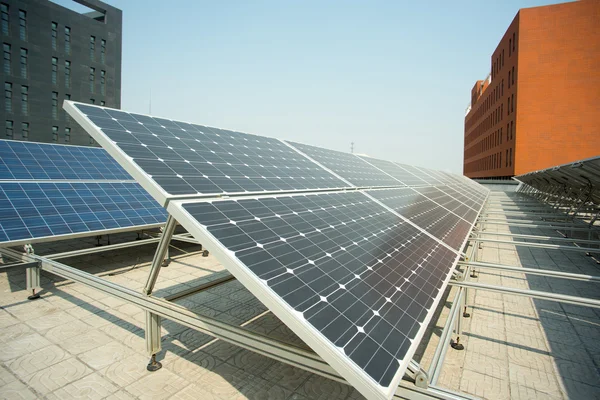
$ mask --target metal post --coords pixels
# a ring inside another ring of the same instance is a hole
[[[26,289],[31,292],[27,299],[32,300],[39,299],[40,297],[39,293],[35,293],[37,289],[41,289],[41,269],[39,265],[34,266],[26,268]]]
[[[167,220],[160,240],[152,262],[147,282],[143,290],[146,295],[150,295],[152,292],[155,285],[168,248],[177,224],[177,221],[170,214]]]
[[[161,362],[156,361],[156,354],[161,351],[161,317],[158,315],[146,310],[146,323],[145,336],[147,353],[151,357],[147,366],[147,370],[152,372],[159,370],[162,366]]]

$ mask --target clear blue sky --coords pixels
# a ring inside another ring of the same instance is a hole
[[[490,68],[490,56],[519,8],[550,4],[542,0],[469,1],[181,1],[104,0],[123,10],[122,108],[127,111],[148,113],[151,91],[153,115],[292,140],[349,152],[351,142],[355,142],[355,152],[386,159],[455,172],[462,172],[464,112],[470,99],[470,90],[476,80],[485,78]]]

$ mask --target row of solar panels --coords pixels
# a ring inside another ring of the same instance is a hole
[[[589,195],[588,201],[592,201],[596,204],[600,204],[600,156],[566,164],[542,170],[529,173],[514,177],[519,181],[545,193],[551,193],[560,196],[568,194],[578,197],[582,191],[584,195]]]
[[[247,288],[347,380],[369,399],[382,399],[391,397],[424,333],[488,194],[487,189],[461,176],[270,138],[66,101],[64,108],[161,204]]]
[[[96,148],[46,144],[0,140],[0,245],[12,245],[88,235],[110,233],[124,230],[153,228],[165,224],[167,212],[104,150]]]

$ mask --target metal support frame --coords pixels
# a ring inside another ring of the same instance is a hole
[[[196,314],[189,310],[176,304],[141,293],[60,263],[60,262],[35,255],[26,255],[24,261],[39,263],[42,270],[96,289],[139,307],[146,311],[146,322],[148,330],[154,330],[156,334],[148,335],[153,338],[152,346],[147,346],[147,351],[156,354],[156,349],[160,348],[160,318],[164,317],[172,321],[274,359],[323,376],[336,381],[345,383],[346,381],[340,376],[316,354],[279,341],[257,333],[204,316]],[[394,396],[397,399],[408,399],[423,400],[428,399],[451,400],[474,400],[474,397],[432,385],[422,388],[413,383],[402,380]],[[20,254],[9,249],[0,249],[0,253],[14,257]],[[418,365],[413,362],[410,368],[422,371]],[[153,362],[159,364],[153,356],[150,361],[149,370]]]
[[[485,269],[492,269],[523,273],[524,274],[537,275],[549,277],[593,282],[600,282],[600,276],[595,276],[591,275],[568,273],[544,269],[538,269],[513,266],[509,266],[502,264],[480,262],[476,262],[459,261],[458,265],[482,268]]]
[[[168,217],[155,254],[151,266],[148,278],[143,291],[147,296],[151,294],[156,283],[157,278],[166,256],[169,245],[178,222],[170,215]]]
[[[477,240],[481,243],[489,243],[508,244],[517,246],[548,249],[549,250],[555,250],[570,251],[590,253],[600,253],[600,248],[581,247],[575,246],[570,246],[554,244],[544,243],[538,243],[519,241],[514,241],[494,239],[484,239],[480,238]]]
[[[580,243],[600,245],[600,241],[592,239],[583,239],[564,237],[543,236],[539,235],[515,234],[511,233],[495,232],[487,232],[477,231],[479,232],[474,232],[474,236],[499,236],[510,237],[520,239],[534,240],[543,241],[550,241],[572,243]]]

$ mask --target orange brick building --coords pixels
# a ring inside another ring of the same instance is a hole
[[[465,118],[464,155],[463,173],[470,178],[492,178],[509,177],[594,156],[600,155],[600,0],[583,0],[575,2],[519,10],[491,57],[491,73],[486,79],[477,81],[471,92],[471,102]]]

